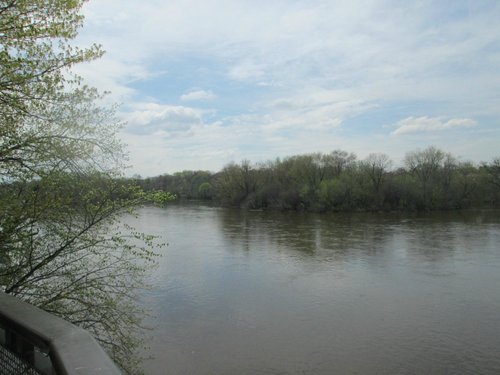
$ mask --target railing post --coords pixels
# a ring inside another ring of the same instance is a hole
[[[10,350],[17,355],[26,362],[30,364],[34,364],[34,345],[25,340],[20,336],[9,330],[5,331],[6,344],[6,348]]]
[[[35,363],[34,345],[20,336],[9,330],[5,330],[6,348],[10,350],[17,355],[26,362],[32,365]]]

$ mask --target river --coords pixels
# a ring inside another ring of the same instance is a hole
[[[160,265],[149,276],[154,289],[145,296],[143,302],[152,312],[147,324],[152,327],[149,354],[155,357],[143,365],[147,374],[439,374],[447,373],[500,374],[500,215],[498,211],[409,214],[325,214],[250,212],[188,204],[172,204],[166,208],[146,207],[140,210],[136,225],[137,229],[161,236],[168,244],[161,252]]]

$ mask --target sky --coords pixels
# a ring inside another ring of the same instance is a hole
[[[101,44],[106,53],[101,59],[77,66],[75,70],[90,84],[110,93],[107,100],[120,104],[118,115],[126,124],[120,134],[130,153],[128,175],[152,176],[184,170],[221,170],[225,164],[246,159],[256,163],[298,154],[344,150],[356,153],[360,160],[374,152],[388,154],[397,166],[409,151],[435,146],[451,153],[462,161],[489,161],[500,155],[500,0],[403,1],[381,0],[361,1],[311,0],[91,0],[84,7],[85,22],[75,43],[79,45]]]

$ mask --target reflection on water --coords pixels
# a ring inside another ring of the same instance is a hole
[[[295,213],[246,212],[191,205],[171,205],[167,209],[144,208],[136,225],[139,229],[164,236],[169,245],[164,251],[160,266],[150,277],[156,289],[143,299],[155,316],[148,323],[154,327],[151,354],[156,358],[144,365],[148,374],[310,374],[353,373],[362,374],[385,373],[500,373],[500,214],[496,212],[421,214],[341,214],[323,215]]]

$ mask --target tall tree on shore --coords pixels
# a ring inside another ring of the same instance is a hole
[[[439,176],[448,160],[450,160],[451,156],[436,148],[431,146],[423,150],[419,150],[407,153],[405,160],[405,164],[409,171],[416,177],[420,187],[422,198],[422,205],[426,208],[431,208],[431,201],[433,189],[435,188]]]
[[[153,239],[129,228],[125,232],[119,217],[147,199],[146,195],[133,186],[119,182],[125,153],[115,134],[121,125],[114,116],[114,109],[99,107],[100,94],[94,89],[84,85],[81,78],[70,72],[75,64],[99,58],[103,52],[98,45],[81,50],[70,45],[83,21],[80,11],[84,0],[8,0],[0,2],[0,289],[14,295],[90,330],[120,366],[128,373],[140,373],[136,349],[142,344],[138,334],[142,312],[135,302],[137,288],[143,287],[144,270],[155,262],[151,247]],[[155,195],[160,200],[169,197]]]

